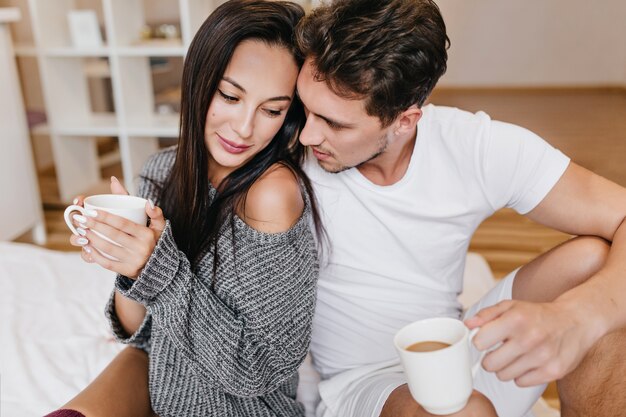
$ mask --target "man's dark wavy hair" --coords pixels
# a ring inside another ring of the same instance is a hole
[[[318,81],[325,81],[334,93],[344,98],[366,100],[366,110],[369,115],[378,117],[384,127],[390,125],[399,114],[414,104],[421,108],[447,67],[447,49],[450,44],[445,25],[438,6],[431,0],[336,0],[315,10],[299,22],[296,32],[297,45],[304,57],[311,59],[316,72],[315,76]]]

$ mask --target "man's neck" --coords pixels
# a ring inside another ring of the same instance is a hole
[[[371,182],[380,186],[387,186],[395,184],[404,177],[408,169],[416,141],[416,130],[414,133],[398,139],[391,143],[383,153],[374,159],[367,162],[357,167],[360,173]]]

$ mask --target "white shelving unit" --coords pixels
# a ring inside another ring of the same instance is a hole
[[[147,157],[158,150],[158,138],[177,138],[178,132],[179,114],[156,114],[150,59],[157,57],[183,58],[196,31],[206,18],[223,0],[0,0],[0,5],[7,4],[21,8],[26,20],[17,31],[15,51],[18,56],[36,60],[42,87],[48,123],[33,129],[30,134],[44,133],[50,136],[61,200],[68,202],[77,194],[89,194],[92,189],[102,189],[96,144],[96,136],[117,137],[125,184],[131,193],[135,191],[135,184],[141,168]],[[68,20],[68,11],[86,9],[95,11],[103,31],[103,45],[95,48],[76,48],[72,44]],[[141,29],[146,23],[146,15],[156,10],[167,10],[167,19],[179,23],[181,39],[148,41],[140,42]],[[95,112],[91,109],[88,80],[94,73],[104,74],[111,79],[114,113]],[[316,0],[299,0],[304,7],[316,4]]]
[[[0,240],[11,240],[30,230],[35,241],[40,244],[46,243],[46,234],[39,192],[32,155],[23,103],[15,61],[15,56],[8,24],[20,20],[20,11],[16,8],[0,8],[0,89],[2,93],[0,101],[0,145],[1,149],[0,154]]]
[[[86,193],[101,182],[95,137],[103,136],[117,137],[125,185],[133,193],[138,174],[147,157],[158,150],[158,138],[174,138],[178,136],[179,114],[161,115],[156,113],[150,61],[152,57],[184,57],[195,32],[212,10],[223,1],[217,0],[159,0],[160,5],[166,2],[170,9],[177,10],[178,15],[167,18],[180,24],[181,39],[140,42],[141,29],[146,23],[145,14],[157,1],[149,0],[12,0],[29,19],[31,35],[17,40],[16,50],[17,56],[36,58],[42,86],[48,122],[47,126],[38,126],[36,130],[50,134],[61,200],[70,201],[75,195]],[[78,9],[89,9],[95,11],[103,28],[103,46],[95,48],[77,48],[72,45],[67,12]],[[88,82],[89,72],[98,71],[111,79],[114,109],[112,113],[95,112],[91,109]],[[100,58],[104,63],[94,70],[93,59]]]

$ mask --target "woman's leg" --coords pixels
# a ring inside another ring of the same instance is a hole
[[[107,417],[111,416],[130,417],[154,417],[155,415],[151,409],[148,386],[148,376],[149,364],[147,354],[142,350],[132,347],[127,347],[116,356],[113,360],[92,383],[61,408],[78,411],[87,417]]]

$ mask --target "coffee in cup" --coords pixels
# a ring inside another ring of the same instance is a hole
[[[406,347],[406,351],[417,352],[429,352],[438,350],[446,348],[452,345],[448,343],[435,341],[424,341],[422,342],[418,342]]]

